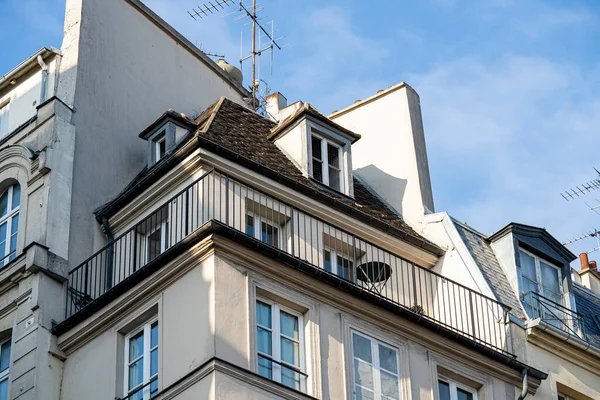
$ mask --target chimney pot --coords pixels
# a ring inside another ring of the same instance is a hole
[[[596,261],[589,261],[589,269],[594,272],[597,272],[597,265]]]
[[[587,253],[583,252],[585,253],[581,253],[579,257],[580,258],[581,268],[582,271],[587,269],[590,267]]]

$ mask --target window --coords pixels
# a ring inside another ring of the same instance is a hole
[[[349,258],[349,257],[331,250],[324,250],[324,267],[327,271],[335,274],[345,279],[350,279],[350,271],[353,266],[353,262]]]
[[[475,390],[456,382],[450,380],[442,377],[438,381],[438,386],[439,400],[477,400],[477,394]]]
[[[154,320],[145,324],[126,337],[125,350],[125,392],[127,400],[147,400],[155,396],[158,392],[158,321]]]
[[[168,245],[168,235],[167,235],[169,224],[165,221],[158,224],[156,228],[149,234],[147,235],[146,244],[146,262],[150,262],[161,254],[167,249]]]
[[[352,333],[352,346],[354,399],[361,400],[372,399],[379,400],[400,399],[399,363],[397,350],[372,338],[354,331]]]
[[[152,138],[150,140],[152,147],[152,163],[156,163],[166,155],[167,144],[166,137],[166,132],[164,129]]]
[[[11,339],[9,339],[0,345],[0,400],[8,399],[9,372],[10,361],[11,351]]]
[[[246,233],[251,236],[269,245],[279,248],[280,238],[280,230],[278,226],[260,217],[253,215],[246,215]]]
[[[316,180],[342,193],[344,189],[343,185],[342,166],[341,162],[342,158],[342,150],[339,146],[329,142],[323,138],[313,135],[311,140],[312,150],[312,177]]]
[[[558,396],[558,400],[574,400],[574,399],[566,395],[559,393]]]
[[[559,304],[563,305],[563,299],[561,286],[561,272],[559,268],[521,249],[519,251],[521,268],[522,286],[521,292],[524,302],[524,306],[529,316],[533,318],[538,316],[534,311],[535,303],[531,296],[526,295],[531,292],[539,294]]]
[[[16,257],[16,250],[19,219],[20,197],[21,192],[19,184],[14,184],[3,192],[0,198],[0,267],[4,266]]]
[[[277,304],[262,299],[256,301],[256,309],[258,368],[258,373],[265,377],[297,390],[305,391],[304,352],[302,315]]]
[[[1,103],[0,104],[0,137],[5,135],[8,134],[8,122],[9,116],[10,100],[8,100]]]

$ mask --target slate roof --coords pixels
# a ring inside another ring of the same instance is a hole
[[[575,299],[577,310],[583,317],[584,323],[584,329],[587,341],[591,344],[600,349],[600,296],[592,291],[574,282],[573,287],[573,294]]]
[[[524,318],[520,302],[497,259],[489,241],[486,236],[463,224],[453,219],[453,223],[460,236],[495,296],[497,300],[512,308],[512,314],[519,318]]]
[[[177,151],[191,140],[196,139],[200,147],[215,151],[237,163],[243,163],[263,174],[268,174],[282,183],[322,201],[375,227],[437,255],[443,255],[443,250],[417,233],[362,184],[354,179],[354,199],[332,191],[305,177],[289,158],[268,138],[276,124],[256,113],[222,96],[219,101],[205,110],[194,122],[198,129],[178,146],[170,155],[164,158],[150,168],[144,168],[125,189],[113,200],[95,211],[96,217],[99,221],[104,217],[109,217],[152,184],[184,155]]]

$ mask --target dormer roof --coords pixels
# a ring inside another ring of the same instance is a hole
[[[266,137],[270,140],[274,140],[288,128],[298,121],[304,116],[310,116],[314,118],[318,121],[331,128],[348,137],[348,138],[352,144],[362,137],[358,134],[336,123],[320,112],[311,104],[307,102],[273,128],[272,127],[270,134]]]

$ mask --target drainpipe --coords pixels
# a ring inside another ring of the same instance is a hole
[[[39,104],[42,104],[46,99],[46,91],[48,75],[48,67],[47,65],[44,61],[41,55],[38,55],[37,60],[42,70],[42,77],[41,84],[40,99]]]
[[[518,398],[518,400],[523,400],[528,394],[528,380],[527,378],[528,374],[528,370],[529,369],[525,368],[522,371],[522,391]]]
[[[102,222],[103,224],[103,228],[107,236],[108,241],[110,246],[108,249],[107,256],[106,281],[106,289],[107,291],[112,288],[113,280],[113,254],[114,250],[112,245],[114,242],[114,237],[109,225],[108,218],[104,217]]]

